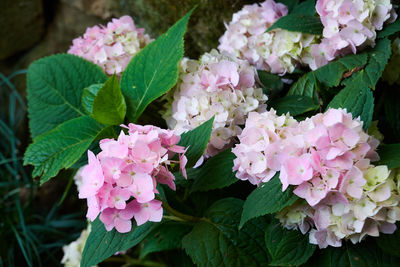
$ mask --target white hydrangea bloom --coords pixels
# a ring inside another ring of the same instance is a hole
[[[396,170],[389,171],[387,166],[369,166],[363,170],[364,178],[367,181],[363,188],[363,196],[359,199],[354,198],[347,201],[339,194],[335,195],[331,194],[327,200],[312,207],[305,204],[296,203],[278,213],[277,217],[286,229],[300,229],[304,235],[310,228],[309,235],[310,243],[317,244],[322,248],[329,246],[341,246],[341,240],[344,239],[350,240],[354,243],[359,243],[366,235],[378,237],[380,233],[392,234],[396,229],[395,223],[400,220],[400,198],[399,183],[400,173]]]
[[[257,84],[257,78],[256,71],[247,61],[241,60],[222,54],[213,49],[210,53],[206,53],[198,60],[183,59],[181,63],[181,72],[179,78],[178,84],[174,92],[172,103],[164,115],[168,125],[172,129],[176,130],[178,135],[195,128],[210,119],[214,116],[213,130],[211,136],[210,142],[205,155],[211,156],[232,145],[233,137],[237,136],[241,131],[240,125],[244,125],[247,114],[252,111],[259,110],[265,110],[265,103],[268,97],[263,94],[262,90]]]
[[[61,261],[62,265],[63,263],[65,267],[80,267],[81,257],[82,259],[82,253],[87,239],[91,231],[91,225],[89,222],[87,229],[83,230],[79,238],[76,240],[67,245],[63,246],[63,249],[64,255]]]
[[[287,72],[291,73],[297,65],[307,64],[303,59],[307,60],[311,58],[310,51],[311,45],[317,42],[319,38],[313,35],[296,32],[290,32],[285,30],[277,29],[267,32],[268,28],[281,17],[287,15],[288,11],[286,6],[280,3],[276,3],[272,0],[267,0],[260,4],[246,5],[238,12],[233,15],[232,20],[226,27],[227,29],[223,36],[219,40],[220,44],[218,49],[223,52],[230,53],[236,56],[247,60],[258,69],[269,71],[272,73],[284,75]]]

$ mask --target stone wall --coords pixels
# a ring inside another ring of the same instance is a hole
[[[253,0],[118,0],[0,0],[0,32],[2,37],[0,41],[0,71],[7,74],[17,69],[25,68],[34,60],[47,55],[65,52],[71,44],[72,39],[84,33],[86,28],[100,23],[106,23],[110,18],[125,15],[131,15],[138,26],[146,28],[147,32],[154,38],[164,32],[193,7],[198,5],[191,19],[186,37],[186,55],[195,58],[201,54],[217,46],[218,40],[224,30],[224,22],[230,21],[233,12],[237,11],[245,4],[257,2]]]

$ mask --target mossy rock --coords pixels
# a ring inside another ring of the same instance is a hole
[[[44,21],[42,1],[40,0],[0,0],[0,31],[2,38],[0,38],[0,60],[14,55],[19,52],[23,51],[30,48],[40,40],[44,32]]]
[[[217,47],[219,37],[224,33],[225,29],[224,22],[229,23],[233,13],[241,9],[243,5],[258,2],[253,0],[159,0],[125,0],[121,2],[120,13],[131,15],[139,26],[146,28],[146,31],[154,38],[166,31],[171,26],[180,18],[186,14],[190,9],[197,5],[197,7],[192,16],[189,25],[188,31],[185,37],[185,44],[186,50],[185,55],[192,58],[196,58],[203,53]]]

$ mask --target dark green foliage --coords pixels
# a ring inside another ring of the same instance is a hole
[[[245,223],[254,218],[268,214],[271,214],[279,211],[288,206],[292,205],[298,198],[297,196],[293,194],[293,188],[290,187],[282,193],[282,185],[278,177],[280,173],[278,173],[268,182],[261,185],[257,188],[249,195],[244,204],[239,227],[241,228]],[[268,202],[268,205],[264,204]]]

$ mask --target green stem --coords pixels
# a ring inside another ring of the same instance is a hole
[[[178,217],[174,216],[163,215],[163,219],[174,221],[184,222],[185,220],[182,219]]]
[[[162,205],[168,212],[177,217],[183,220],[183,221],[187,221],[196,222],[200,220],[200,218],[185,214],[182,213],[174,209],[166,203],[165,202],[161,200],[162,201]]]
[[[125,254],[123,258],[119,257],[111,257],[104,261],[106,262],[125,263],[127,263],[129,267],[130,266],[137,266],[156,267],[165,267],[167,266],[163,264],[158,262],[150,261],[144,261],[139,259],[135,259],[130,257],[126,255]]]

